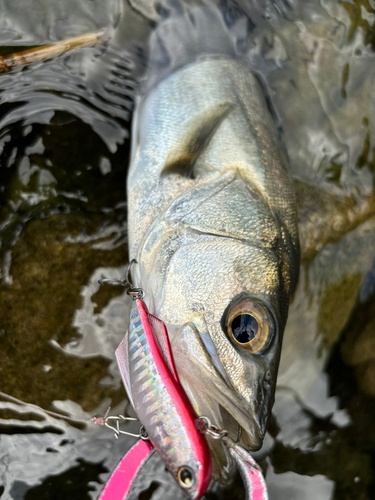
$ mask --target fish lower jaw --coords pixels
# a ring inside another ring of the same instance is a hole
[[[257,451],[262,445],[265,432],[264,431],[264,426],[260,424],[258,416],[251,408],[246,408],[244,401],[241,406],[237,400],[236,402],[228,401],[230,402],[224,401],[217,402],[218,408],[218,421],[221,425],[222,428],[227,430],[231,439],[235,442],[240,442],[250,451]]]
[[[219,429],[225,429],[228,433],[229,438],[251,452],[256,451],[262,446],[263,436],[258,426],[253,426],[253,418],[249,418],[247,425],[241,425],[221,404],[211,402],[206,409],[206,415],[209,419],[211,423]],[[232,482],[236,470],[236,466],[234,461],[230,454],[229,450],[224,441],[220,439],[215,439],[207,434],[207,439],[210,450],[212,461],[212,475],[214,480],[226,486]],[[243,424],[246,417],[242,414],[241,419]]]

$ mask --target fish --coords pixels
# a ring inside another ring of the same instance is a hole
[[[197,415],[205,415],[219,428],[227,429],[232,439],[251,452],[259,449],[264,437],[273,401],[283,333],[287,318],[289,302],[297,281],[299,268],[299,245],[295,191],[285,151],[279,139],[260,81],[248,65],[242,61],[224,56],[200,58],[173,71],[138,96],[133,119],[132,150],[127,184],[129,256],[137,261],[131,271],[133,284],[145,290],[145,302],[151,314],[161,320],[166,326],[179,379]],[[220,441],[209,440],[214,479],[224,484],[230,483],[236,464],[227,447]]]

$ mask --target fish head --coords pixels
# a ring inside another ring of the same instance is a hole
[[[244,447],[252,451],[259,449],[262,443],[273,402],[284,327],[286,322],[291,291],[297,270],[294,261],[294,246],[288,247],[290,239],[281,236],[269,235],[273,245],[261,245],[242,239],[203,233],[176,221],[167,223],[163,220],[164,243],[159,241],[157,258],[149,269],[144,269],[144,284],[148,275],[150,290],[159,290],[149,298],[150,306],[167,326],[178,375],[197,415],[208,417],[217,427],[226,429],[234,441],[239,440]],[[229,480],[234,468],[229,452],[219,440],[208,439],[212,457],[214,478],[222,482]],[[173,248],[173,252],[163,253],[166,248]],[[147,265],[147,259],[143,259],[143,266]],[[275,225],[269,230],[275,232]],[[279,235],[284,231],[279,227]],[[237,189],[235,182],[232,188]]]

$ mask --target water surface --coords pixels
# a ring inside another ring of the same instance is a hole
[[[129,154],[130,120],[135,90],[140,82],[146,86],[195,58],[199,51],[221,52],[251,64],[264,85],[276,123],[289,156],[299,199],[303,256],[300,281],[292,303],[285,336],[275,406],[264,448],[256,455],[265,470],[271,500],[364,500],[374,498],[375,416],[375,218],[371,203],[375,170],[374,141],[375,3],[371,0],[352,2],[329,0],[276,0],[189,2],[168,1],[155,11],[140,3],[141,14],[119,0],[106,1],[0,0],[0,54],[73,36],[104,27],[110,37],[109,43],[0,75],[0,264],[1,276],[0,305],[1,390],[49,409],[58,409],[81,418],[104,414],[110,404],[114,415],[130,410],[114,359],[114,352],[126,328],[129,301],[120,288],[99,288],[97,281],[102,275],[122,278],[127,261],[127,243],[125,181]],[[6,499],[96,499],[104,481],[134,440],[128,437],[117,440],[103,427],[67,424],[30,408],[0,402],[0,497]],[[160,461],[152,460],[135,486],[134,499],[183,498]],[[205,499],[245,498],[239,479],[230,487],[212,486]],[[363,215],[345,218],[348,202],[363,206]],[[176,31],[180,33],[181,45],[168,46]],[[137,431],[137,424],[128,425],[129,430]]]

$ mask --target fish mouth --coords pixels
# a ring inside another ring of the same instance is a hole
[[[198,417],[206,417],[213,424],[220,429],[225,429],[232,440],[239,443],[250,451],[257,451],[261,446],[264,438],[267,415],[263,409],[268,409],[269,405],[259,404],[259,400],[255,397],[250,401],[245,399],[227,377],[223,367],[213,354],[212,349],[206,347],[199,332],[193,324],[189,323],[176,335],[172,335],[172,349],[178,375]],[[222,440],[207,436],[207,438],[211,453],[214,479],[223,484],[228,484],[231,480],[236,467],[227,447]],[[262,403],[264,398],[260,398]]]

